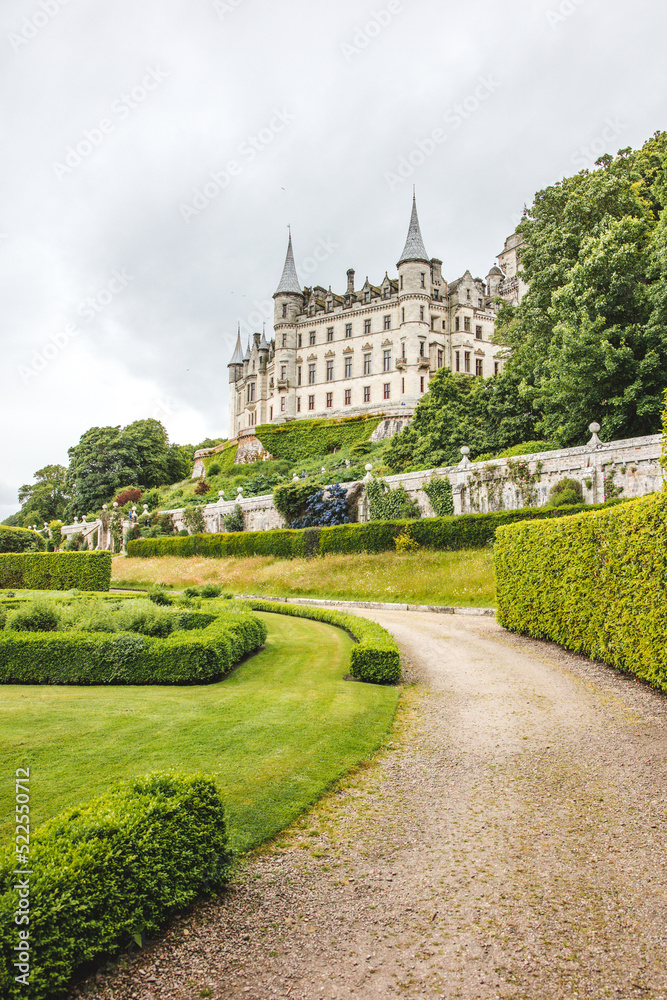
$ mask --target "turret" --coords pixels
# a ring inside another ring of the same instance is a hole
[[[429,347],[429,336],[431,327],[430,308],[432,289],[432,262],[427,255],[420,229],[414,192],[412,210],[405,246],[397,264],[399,275],[399,292],[401,348],[407,362],[406,379],[406,394],[416,396],[421,392],[422,379],[428,369]]]
[[[286,257],[282,275],[277,289],[273,296],[274,300],[274,327],[283,323],[294,324],[297,314],[303,306],[303,291],[300,285],[294,260],[291,236],[290,231]]]
[[[229,373],[229,382],[233,383],[242,377],[243,371],[243,354],[240,335],[240,325],[237,336],[237,340],[234,352],[228,365]]]
[[[273,404],[274,420],[279,421],[295,416],[296,406],[296,397],[295,390],[296,378],[297,316],[304,308],[304,293],[300,285],[295,265],[290,231],[284,268],[278,287],[274,295],[275,307],[274,311],[275,353],[274,360],[275,384],[278,391]]]

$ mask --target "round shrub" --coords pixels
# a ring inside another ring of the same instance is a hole
[[[53,604],[45,601],[35,601],[18,610],[11,616],[7,627],[14,631],[46,632],[57,631],[60,621],[60,616]]]
[[[204,598],[215,598],[220,596],[222,592],[222,587],[218,585],[209,583],[202,586],[199,594]]]
[[[215,476],[220,474],[221,470],[221,465],[217,462],[213,462],[210,466],[207,473],[211,476]]]
[[[154,585],[149,588],[147,596],[150,601],[157,605],[164,606],[172,605],[173,600],[171,595],[167,594],[162,586],[158,585]]]

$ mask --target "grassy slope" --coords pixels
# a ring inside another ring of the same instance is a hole
[[[146,586],[153,582],[169,584],[177,588],[208,582],[216,582],[237,593],[249,593],[283,597],[297,596],[380,601],[490,607],[495,606],[495,583],[491,550],[467,550],[447,552],[421,550],[400,555],[393,553],[342,555],[333,554],[310,560],[301,559],[285,560],[260,556],[244,558],[163,557],[150,559],[114,557],[111,586]]]
[[[65,808],[104,792],[110,781],[169,767],[215,775],[227,806],[232,845],[242,852],[284,827],[334,781],[379,746],[391,723],[398,698],[398,690],[344,681],[351,641],[343,631],[317,622],[264,614],[270,630],[266,647],[220,684],[188,687],[3,687],[0,709],[2,740],[0,751],[2,774],[12,775],[17,767],[31,766],[32,821],[36,825]],[[7,819],[12,803],[6,781],[0,795],[0,814]],[[12,827],[7,820],[0,828],[4,840]]]

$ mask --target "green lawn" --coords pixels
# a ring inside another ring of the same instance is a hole
[[[181,589],[191,585],[214,582],[233,592],[276,597],[304,597],[462,606],[495,607],[495,576],[491,549],[439,551],[421,549],[411,553],[386,552],[375,554],[330,554],[312,559],[281,559],[271,556],[257,556],[241,558],[218,558],[165,556],[146,559],[118,556],[113,559],[112,586],[146,587],[153,583],[162,583]]]
[[[6,779],[19,767],[31,768],[31,820],[35,826],[65,808],[101,794],[112,781],[161,769],[174,768],[188,772],[201,771],[214,776],[227,806],[231,844],[235,851],[245,851],[284,827],[335,780],[379,747],[392,721],[398,698],[397,689],[344,681],[351,641],[345,632],[322,623],[266,613],[269,635],[265,648],[217,685],[185,687],[104,687],[4,686],[0,706],[0,761]],[[0,816],[13,817],[13,783],[4,780],[0,791]],[[0,835],[7,841],[13,826],[8,820],[0,828]]]

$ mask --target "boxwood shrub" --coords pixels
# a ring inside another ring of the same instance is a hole
[[[7,1000],[42,1000],[63,995],[74,971],[83,964],[115,952],[143,934],[154,935],[176,911],[183,909],[204,892],[221,887],[228,878],[230,863],[223,806],[213,782],[203,776],[156,773],[120,784],[103,797],[64,812],[31,834],[29,875],[30,923],[19,927],[13,922],[18,903],[16,854],[5,851],[0,860],[0,994]],[[20,971],[12,965],[18,956],[19,929],[29,931],[29,986],[14,981]]]
[[[41,553],[0,554],[0,589],[10,588],[36,590],[65,590],[76,589],[88,591],[108,591],[110,586],[112,559],[111,552],[83,552]]]
[[[356,641],[351,651],[350,672],[353,677],[371,683],[387,684],[399,682],[401,675],[400,656],[396,642],[388,631],[378,624],[367,619],[335,610],[254,599],[245,602],[255,610],[270,612],[307,618],[332,624],[346,630]]]
[[[267,632],[266,625],[242,604],[225,602],[224,611],[219,609],[213,621],[204,628],[175,631],[163,639],[131,632],[17,632],[6,629],[0,632],[0,683],[81,685],[120,684],[142,685],[149,684],[202,684],[219,680],[245,655],[263,645]]]
[[[501,525],[518,521],[557,517],[582,510],[595,510],[621,501],[615,500],[607,504],[588,507],[582,504],[564,508],[533,507],[492,513],[430,518],[418,520],[392,520],[347,524],[330,527],[299,529],[283,529],[237,533],[211,533],[179,538],[141,539],[128,542],[128,556],[147,557],[167,555],[225,557],[232,556],[273,555],[279,558],[307,557],[333,552],[346,553],[394,551],[396,537],[409,525],[412,536],[423,548],[452,550],[483,547],[493,541],[497,528]]]
[[[501,528],[496,535],[495,551],[498,621],[509,630],[555,641],[566,648],[604,662],[642,678],[663,691],[667,691],[667,602],[664,595],[667,578],[667,493],[663,492],[606,509],[537,523],[525,523]]]
[[[46,539],[40,534],[30,529],[0,525],[0,553],[10,553],[33,552],[44,551],[46,548]]]

